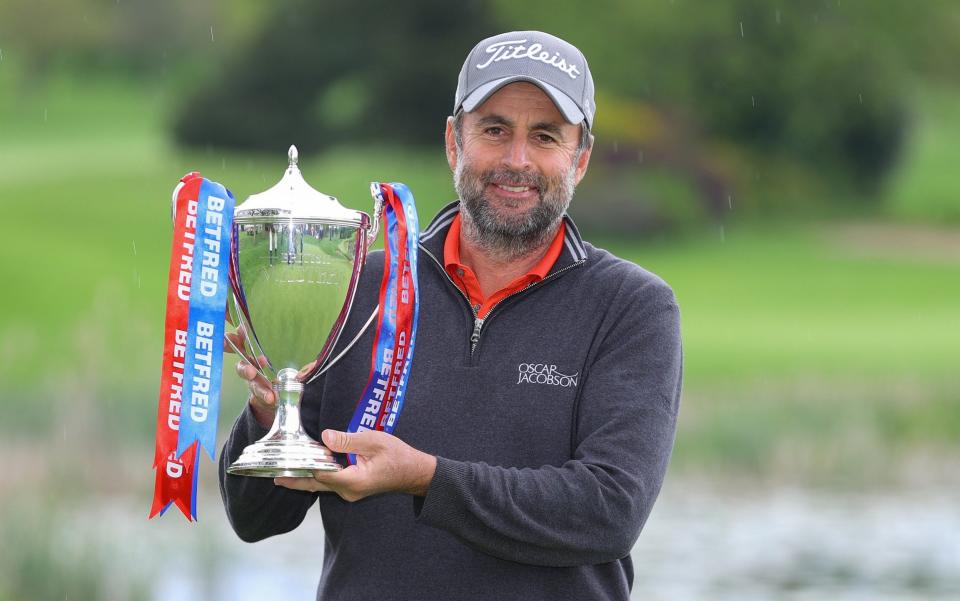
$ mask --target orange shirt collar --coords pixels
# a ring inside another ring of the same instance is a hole
[[[444,262],[446,271],[454,282],[467,296],[481,319],[499,301],[535,282],[542,280],[549,272],[561,254],[565,232],[565,224],[562,220],[555,236],[543,257],[530,271],[514,280],[504,288],[487,298],[484,298],[474,273],[469,267],[463,264],[460,259],[459,244],[461,229],[461,217],[458,213],[452,222],[445,239],[444,248]]]

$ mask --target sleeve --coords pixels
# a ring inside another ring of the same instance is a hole
[[[221,453],[219,468],[220,489],[228,519],[237,535],[246,542],[255,542],[271,536],[291,531],[301,523],[317,497],[316,492],[296,491],[275,485],[270,478],[228,475],[225,469],[239,457],[246,446],[264,436],[268,432],[257,421],[248,405],[236,420]]]
[[[520,469],[438,458],[436,473],[426,496],[413,500],[418,522],[448,531],[475,548],[496,557],[528,564],[559,567],[610,562],[626,556],[632,549],[659,493],[673,445],[682,379],[682,358],[679,310],[669,287],[661,282],[653,288],[653,302],[632,302],[609,329],[589,366],[576,415],[577,423],[572,457],[562,465]]]

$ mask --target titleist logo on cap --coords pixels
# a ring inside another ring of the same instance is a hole
[[[576,65],[569,63],[557,52],[551,53],[544,50],[542,44],[534,43],[528,47],[524,45],[527,39],[498,42],[490,45],[485,49],[485,53],[493,55],[485,62],[475,67],[480,70],[484,69],[494,62],[526,58],[547,64],[556,68],[567,74],[570,78],[575,79],[582,73]]]

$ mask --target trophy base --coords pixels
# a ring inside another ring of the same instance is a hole
[[[338,471],[343,467],[336,462],[328,449],[319,443],[311,440],[261,440],[246,447],[240,457],[227,468],[227,474],[260,477],[312,477],[314,471]]]

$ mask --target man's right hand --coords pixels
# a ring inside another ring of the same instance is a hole
[[[277,408],[276,401],[276,396],[269,381],[260,374],[258,370],[245,359],[236,364],[236,371],[241,378],[247,381],[250,393],[248,398],[248,402],[254,415],[259,423],[266,428],[270,428],[273,423]],[[225,334],[238,349],[244,349],[246,334],[242,325],[235,332]],[[267,357],[261,355],[257,359],[260,366],[264,367],[268,365]],[[225,351],[234,352],[230,345],[225,343]]]

